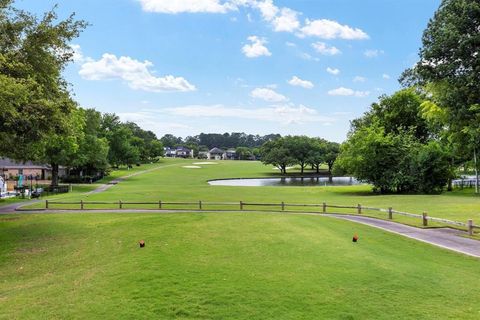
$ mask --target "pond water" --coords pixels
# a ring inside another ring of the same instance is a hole
[[[248,186],[252,187],[265,186],[348,186],[361,184],[362,183],[352,177],[331,177],[333,178],[325,177],[283,177],[281,178],[260,178],[234,179],[216,180],[208,181],[209,185],[226,186]]]

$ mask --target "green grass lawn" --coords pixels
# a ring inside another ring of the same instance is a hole
[[[480,318],[478,260],[365,226],[326,217],[252,213],[152,214],[87,214],[77,214],[0,216],[0,319],[298,319],[476,319]],[[358,233],[361,239],[356,245],[350,241],[353,233]],[[138,248],[139,239],[146,240],[146,248]]]
[[[196,162],[205,162],[196,160],[166,159],[157,164],[149,165],[148,170],[157,166],[169,166],[154,171],[129,178],[128,183],[123,182],[103,193],[86,196],[79,194],[64,196],[70,200],[101,201],[199,201],[239,201],[254,202],[319,203],[326,202],[331,204],[350,205],[361,205],[385,208],[392,207],[397,210],[420,214],[425,210],[431,216],[466,222],[469,218],[480,224],[480,197],[474,195],[472,189],[467,189],[435,195],[377,195],[371,192],[371,187],[366,185],[346,187],[237,187],[209,186],[206,180],[227,178],[278,176],[278,171],[269,166],[265,166],[258,162],[232,161],[218,161],[216,165],[200,165],[201,169],[182,168]],[[396,216],[395,219],[407,223],[417,225],[421,223],[420,219],[414,219]],[[385,217],[385,213],[372,212],[366,212],[372,216]],[[95,205],[89,208],[106,208],[106,206]],[[119,177],[124,172],[114,174]]]

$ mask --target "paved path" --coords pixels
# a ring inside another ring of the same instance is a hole
[[[327,216],[363,224],[401,235],[410,238],[464,254],[480,258],[480,241],[467,238],[461,236],[466,234],[466,232],[448,228],[437,228],[425,229],[408,226],[390,221],[381,220],[369,217],[345,215],[329,214]]]

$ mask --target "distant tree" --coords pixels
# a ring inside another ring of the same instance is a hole
[[[324,162],[327,164],[328,168],[328,172],[331,177],[332,173],[332,172],[334,164],[339,155],[340,151],[340,144],[335,142],[326,142],[325,147],[325,151]]]
[[[180,137],[175,137],[174,135],[170,134],[165,134],[160,140],[164,147],[174,148],[175,147],[182,144],[183,143],[183,139]]]
[[[309,158],[313,144],[312,139],[306,136],[287,136],[279,140],[283,143],[283,144],[287,150],[289,150],[291,157],[295,158],[295,163],[300,165],[301,171],[303,175],[305,167],[309,164]]]
[[[235,151],[236,151],[236,154],[239,160],[248,160],[251,158],[252,154],[251,150],[249,148],[245,147],[237,147]]]
[[[327,150],[327,141],[323,139],[319,138],[311,138],[311,142],[310,149],[308,155],[307,163],[312,166],[312,168],[316,170],[316,173],[319,173],[320,168],[321,164],[325,162],[325,158]]]
[[[287,174],[287,167],[296,163],[297,161],[293,156],[291,152],[288,148],[283,137],[279,139],[269,141],[263,144],[261,148],[260,147],[261,161],[265,164],[269,164],[274,166],[278,168],[282,174]]]

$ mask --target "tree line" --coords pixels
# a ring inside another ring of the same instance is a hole
[[[310,166],[316,173],[320,173],[320,168],[322,164],[326,164],[328,168],[328,173],[332,175],[332,169],[339,152],[339,143],[331,142],[321,138],[313,138],[305,136],[286,136],[265,142],[260,149],[261,161],[266,164],[273,165],[279,169],[281,173],[286,174],[288,166],[299,165],[302,175],[306,167]]]

